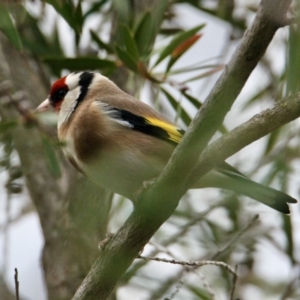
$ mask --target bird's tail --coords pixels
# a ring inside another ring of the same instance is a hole
[[[248,178],[244,175],[230,166],[226,164],[226,169],[220,168],[213,170],[203,177],[202,177],[200,182],[200,186],[197,184],[198,187],[214,187],[221,188],[229,190],[245,195],[262,203],[278,211],[286,214],[290,213],[289,207],[287,203],[297,203],[297,200],[286,194],[280,191],[274,189],[255,182]]]

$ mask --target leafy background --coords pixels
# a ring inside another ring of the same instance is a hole
[[[30,69],[38,78],[38,83],[23,69],[23,80],[28,83],[13,86],[9,95],[12,99],[15,92],[23,91],[27,93],[25,106],[33,108],[38,104],[37,96],[46,97],[50,82],[71,71],[84,70],[96,70],[109,77],[125,90],[158,109],[184,128],[188,125],[226,63],[254,16],[259,1],[157,1],[122,1],[118,0],[76,1],[45,1],[1,2],[0,15],[1,47],[12,54],[12,60],[19,55],[27,61]],[[70,167],[61,154],[61,146],[56,139],[54,114],[43,114],[37,122],[22,112],[22,103],[9,108],[1,106],[0,138],[1,148],[0,156],[2,189],[0,198],[1,212],[1,260],[0,289],[12,298],[12,272],[14,267],[18,267],[21,285],[20,292],[24,299],[42,299],[47,292],[50,299],[68,299],[75,291],[97,254],[97,245],[107,231],[115,232],[123,223],[133,208],[130,202],[118,196],[112,196],[87,182]],[[143,254],[185,260],[219,260],[238,267],[238,278],[234,297],[244,299],[299,299],[299,235],[295,232],[299,224],[299,205],[292,206],[292,216],[284,216],[253,201],[228,192],[209,189],[187,193],[174,214],[159,230],[145,249]],[[233,283],[232,275],[223,269],[213,266],[191,268],[137,260],[123,277],[112,299],[163,299],[228,299]],[[280,30],[227,117],[218,135],[223,134],[285,96],[299,91],[299,33],[296,24]],[[248,146],[228,161],[252,178],[267,185],[271,185],[298,198],[299,170],[299,122],[295,121],[279,129],[263,139]],[[61,282],[71,280],[73,285],[58,290],[59,285],[51,275],[60,263],[68,265],[74,262],[74,269],[60,272]],[[46,185],[54,189],[58,186],[63,188],[49,198],[54,204],[50,208],[36,191],[40,189],[49,195]],[[41,142],[29,152],[28,140],[33,136],[39,136]],[[48,184],[39,186],[32,184],[36,177],[48,178]],[[37,266],[41,256],[42,274],[30,267],[29,258]],[[11,77],[1,75],[1,82],[19,80],[12,77],[15,71],[11,68]],[[41,293],[42,285],[32,284],[33,278],[45,283],[45,291]],[[26,250],[37,255],[33,258],[24,254]],[[67,241],[71,248],[61,248],[61,244]],[[293,13],[297,19],[297,1]],[[15,60],[14,68],[23,68]],[[38,174],[31,171],[41,165]],[[2,92],[2,103],[8,102]],[[59,238],[53,236],[54,231],[58,233]],[[79,237],[71,235],[74,230]],[[3,59],[1,70],[5,68]]]

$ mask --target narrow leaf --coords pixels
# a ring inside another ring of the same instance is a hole
[[[98,70],[98,69],[106,71],[110,71],[116,68],[116,63],[113,61],[102,59],[100,59],[96,57],[88,57],[68,58],[60,56],[45,56],[41,59],[51,67],[51,68],[55,68],[60,70],[65,69],[67,69],[71,71],[76,71],[89,69],[92,70]]]
[[[17,49],[21,51],[23,50],[23,47],[21,39],[17,29],[12,18],[6,5],[2,4],[0,4],[0,29]]]
[[[105,50],[110,54],[114,53],[114,51],[112,47],[108,44],[102,41],[98,36],[93,30],[90,30],[91,37],[94,42],[98,45],[100,49],[104,49]]]
[[[45,153],[46,158],[46,162],[52,175],[56,177],[60,177],[61,173],[60,166],[58,161],[56,155],[53,145],[51,143],[48,138],[44,137],[42,141],[43,143],[44,155]]]
[[[78,47],[80,40],[80,33],[81,33],[84,21],[82,12],[82,8],[81,1],[83,0],[79,0],[77,5],[75,9],[74,16],[73,18],[77,21],[75,23],[79,30],[77,31],[75,31],[75,37],[76,47]]]
[[[221,66],[218,66],[206,72],[202,73],[198,75],[188,79],[182,82],[183,83],[187,83],[201,79],[209,76],[213,74],[222,70],[223,70],[224,66],[223,65],[219,65]]]
[[[169,101],[169,102],[171,105],[175,110],[176,111],[180,111],[180,117],[187,127],[190,124],[191,120],[190,116],[187,113],[181,106],[179,110],[180,103],[178,103],[172,95],[164,89],[162,87],[161,90]]]
[[[287,80],[287,94],[294,94],[299,91],[300,85],[300,62],[299,58],[300,48],[300,37],[299,23],[298,26],[290,26],[289,31],[289,45],[288,49],[287,76],[286,82]],[[300,21],[297,22],[300,23]]]
[[[283,221],[283,232],[285,233],[287,242],[287,247],[286,251],[290,259],[292,264],[295,264],[296,261],[294,255],[294,249],[293,228],[293,224],[291,220],[290,216],[284,215],[282,215]]]
[[[201,101],[195,98],[186,92],[185,91],[181,93],[189,100],[189,101],[195,108],[199,109],[202,105]]]
[[[172,51],[170,59],[168,63],[166,72],[168,72],[170,69],[179,58],[203,35],[201,34],[196,34],[186,40],[177,47]]]
[[[1,121],[0,124],[0,133],[2,133],[6,131],[10,130],[14,128],[18,125],[18,122],[14,120],[10,120],[12,121]]]
[[[134,38],[136,42],[137,46],[140,56],[142,56],[146,58],[148,58],[153,46],[155,37],[154,29],[154,25],[151,14],[148,11],[143,17],[140,22],[136,30]]]
[[[206,25],[202,24],[198,26],[187,31],[180,32],[180,33],[176,35],[173,39],[164,49],[161,53],[156,62],[154,65],[155,66],[157,65],[169,55],[180,45],[185,41],[194,35],[201,29]]]
[[[53,55],[61,55],[63,54],[58,37],[57,28],[55,27],[52,34],[52,38],[46,38],[44,34],[41,31],[38,25],[38,20],[27,13],[24,23],[26,27],[30,28],[30,31],[26,31],[21,37],[25,48],[30,50],[33,54],[38,56],[45,55],[49,53]]]
[[[90,8],[87,10],[83,16],[83,19],[85,19],[91,14],[96,13],[98,14],[101,7],[105,5],[108,1],[109,0],[104,0],[94,3],[90,3]]]
[[[67,1],[51,0],[44,0],[49,4],[53,6],[53,7],[61,17],[63,17],[70,27],[74,30],[76,34],[80,34],[82,30],[83,21],[82,12],[80,15],[80,9],[82,9],[77,7],[75,8],[72,3],[72,2]],[[79,3],[81,6],[80,2],[79,0]]]
[[[202,35],[203,34],[196,34],[187,39],[176,48],[175,49],[171,54],[172,58],[176,58],[179,57],[189,49]]]
[[[267,138],[267,143],[265,147],[264,155],[266,155],[270,153],[277,144],[278,140],[282,139],[281,138],[281,134],[283,129],[283,127],[281,127],[276,130],[270,133]]]
[[[164,15],[167,9],[169,2],[168,0],[157,0],[154,6],[153,5],[153,9],[151,12],[153,23],[153,28],[154,36],[156,36],[159,31],[160,28],[164,18]]]
[[[135,32],[134,38],[136,42],[138,50],[140,55],[143,59],[145,61],[149,60],[149,56],[153,48],[154,43],[156,37],[159,32],[162,23],[164,19],[164,15],[167,9],[169,0],[156,0],[153,5],[153,9],[149,12],[146,12],[142,18]]]
[[[183,91],[182,94],[188,101],[189,99],[189,101],[198,111],[201,108],[202,104],[202,102],[189,94],[185,91]],[[219,129],[219,130],[222,134],[226,134],[228,132],[227,128],[223,125],[222,124],[220,128]]]
[[[159,33],[162,35],[170,36],[171,35],[177,34],[182,31],[182,28],[176,27],[172,27],[174,28],[160,28]]]
[[[118,56],[120,59],[127,67],[135,72],[137,72],[138,68],[137,64],[127,52],[123,50],[118,46],[116,44],[115,49],[116,51]]]
[[[127,52],[128,56],[130,56],[135,63],[136,64],[138,63],[139,59],[139,53],[138,48],[131,32],[128,26],[124,24],[123,24],[119,26],[119,31],[120,41],[118,44],[119,47],[125,52]]]

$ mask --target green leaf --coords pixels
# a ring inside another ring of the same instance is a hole
[[[176,34],[182,31],[182,28],[176,27],[172,27],[174,28],[160,28],[159,33],[162,35],[168,36]]]
[[[288,57],[287,76],[287,94],[294,94],[298,92],[300,88],[300,62],[299,58],[300,48],[300,34],[299,23],[298,26],[290,26],[289,37]],[[297,22],[300,23],[300,21]]]
[[[243,109],[245,109],[249,107],[249,106],[257,101],[258,101],[268,93],[272,87],[274,83],[275,82],[271,82],[267,87],[262,88],[262,89],[257,91],[251,98],[249,98],[243,107]]]
[[[41,59],[49,65],[52,69],[57,70],[67,69],[71,71],[76,71],[89,69],[90,70],[97,70],[99,69],[105,72],[109,72],[113,71],[116,67],[116,63],[113,61],[102,59],[100,59],[96,57],[84,57],[72,58],[68,58],[61,56],[45,56]]]
[[[181,93],[189,100],[189,101],[195,108],[199,109],[202,105],[201,101],[188,94],[188,93],[184,91],[184,92]]]
[[[155,66],[157,65],[169,55],[180,45],[185,41],[194,35],[201,29],[205,26],[205,24],[201,24],[201,25],[195,27],[187,31],[180,32],[180,33],[176,35],[173,39],[164,49],[161,53],[156,62],[154,65]]]
[[[6,36],[9,40],[18,50],[22,51],[23,47],[21,39],[17,29],[12,18],[6,5],[4,4],[0,4],[0,29]]]
[[[12,120],[10,121],[1,121],[0,124],[0,133],[2,133],[6,131],[10,130],[14,128],[18,125],[18,122],[16,120]]]
[[[83,18],[81,10],[81,1],[79,1],[78,6],[74,8],[73,2],[69,1],[51,0],[45,0],[45,2],[53,6],[53,7],[61,17],[63,17],[70,27],[74,30],[76,34],[80,34],[82,30],[83,20]]]
[[[202,102],[196,98],[192,96],[185,91],[183,91],[182,94],[188,101],[189,99],[189,101],[198,111],[201,108],[202,104]],[[220,126],[219,131],[223,134],[229,133],[228,132],[227,128],[223,125],[221,125],[221,128]]]
[[[99,11],[102,6],[108,2],[108,0],[104,0],[94,3],[90,3],[90,7],[86,12],[83,17],[83,19],[85,19],[91,14],[95,13],[99,14]]]
[[[57,23],[52,34],[52,40],[50,41],[48,41],[48,43],[52,50],[50,53],[53,55],[59,55],[63,56],[64,54],[64,52],[61,46],[61,43],[59,37],[59,30],[58,25]],[[48,47],[48,52],[46,53],[49,53],[49,49]]]
[[[198,286],[192,285],[187,285],[187,287],[193,294],[197,296],[197,299],[206,300],[210,300],[214,299],[212,297],[207,290]]]
[[[156,37],[160,30],[162,23],[164,19],[165,10],[166,12],[168,5],[168,0],[157,0],[153,5],[151,12],[146,12],[142,18],[135,32],[134,39],[135,39],[140,56],[142,56],[144,60],[148,60],[154,44]]]
[[[271,184],[274,180],[276,177],[279,171],[278,168],[277,163],[276,161],[272,163],[272,167],[270,169],[260,182],[262,184],[267,186]]]
[[[117,45],[116,44],[115,49],[116,51],[118,56],[120,59],[127,67],[135,72],[139,71],[138,70],[138,68],[137,64],[127,52],[123,50]]]
[[[109,2],[111,2],[113,9],[113,10],[117,16],[118,19],[118,23],[121,23],[130,24],[133,17],[133,12],[131,9],[131,3],[130,1],[118,0],[113,0]]]
[[[190,47],[196,43],[201,36],[200,34],[196,34],[191,37],[187,39],[183,42],[177,47],[172,52],[167,67],[166,71],[167,73],[170,69],[175,63]]]
[[[75,20],[77,20],[77,24],[79,28],[79,32],[75,31],[75,42],[77,47],[78,47],[80,40],[80,33],[81,33],[84,22],[82,11],[81,0],[79,0],[77,6],[76,6],[74,14]]]
[[[140,22],[135,32],[135,34],[134,38],[136,42],[138,50],[140,55],[146,58],[148,58],[153,46],[155,38],[154,27],[154,25],[151,14],[148,11],[143,17]]]
[[[44,153],[46,157],[46,162],[52,175],[56,177],[60,177],[61,176],[61,172],[59,163],[56,156],[56,151],[55,153],[54,147],[50,141],[49,138],[45,137],[42,140]]]
[[[139,60],[139,53],[138,48],[131,32],[128,26],[124,24],[123,24],[118,27],[119,42],[116,44],[124,51],[122,52],[127,52],[128,56],[130,56],[133,61],[137,64]]]
[[[151,12],[153,22],[154,30],[153,28],[154,36],[156,36],[159,31],[161,27],[161,25],[164,19],[164,15],[167,9],[169,2],[168,0],[157,0],[155,3]]]
[[[285,233],[287,242],[287,247],[286,251],[293,265],[296,261],[294,255],[294,248],[293,229],[293,224],[291,221],[291,220],[290,216],[289,216],[282,214],[283,222],[283,232]]]
[[[161,87],[161,91],[162,91],[169,101],[169,102],[175,110],[176,111],[178,112],[180,117],[187,127],[190,124],[191,120],[190,116],[187,113],[180,105],[171,94]]]
[[[114,51],[112,47],[108,44],[102,41],[98,36],[93,30],[90,30],[91,37],[93,41],[97,44],[100,49],[104,49],[105,50],[110,54],[114,53]]]
[[[28,28],[24,32],[21,37],[25,48],[30,50],[32,54],[38,56],[45,55],[49,53],[53,55],[63,55],[63,53],[58,36],[58,30],[56,25],[50,38],[46,38],[39,28],[38,24],[38,20],[27,13],[26,18],[24,22],[24,27]]]
[[[200,74],[193,77],[187,79],[182,82],[183,83],[187,83],[201,79],[209,76],[224,69],[224,66],[222,65],[220,65],[212,69]]]
[[[281,139],[281,135],[283,128],[284,127],[281,127],[276,130],[272,132],[268,135],[268,140],[265,148],[264,155],[266,155],[270,153],[276,145],[278,141],[279,140]]]

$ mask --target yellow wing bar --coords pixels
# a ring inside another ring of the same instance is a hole
[[[172,124],[162,121],[161,120],[149,117],[144,118],[148,121],[149,125],[150,125],[161,128],[163,130],[168,134],[168,137],[165,137],[172,141],[178,143],[180,142],[184,132],[181,128],[179,128]]]

